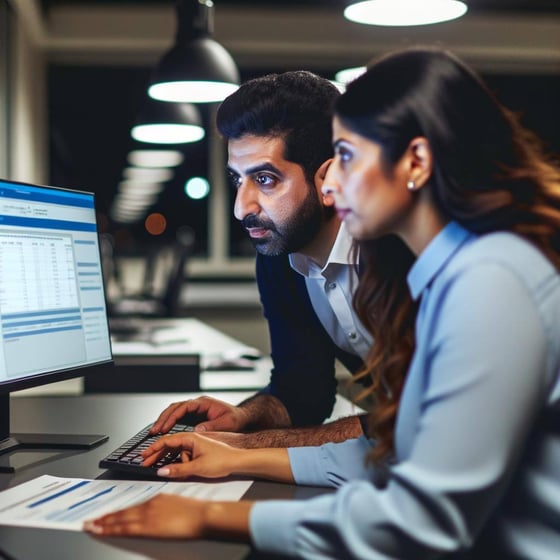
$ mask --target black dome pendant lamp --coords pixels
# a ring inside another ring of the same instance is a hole
[[[233,59],[226,49],[212,38],[213,28],[213,12],[214,6],[212,0],[180,0],[176,3],[177,21],[177,31],[175,44],[163,57],[156,67],[148,93],[153,98],[161,101],[198,103],[219,102],[237,89],[239,82],[239,72]]]

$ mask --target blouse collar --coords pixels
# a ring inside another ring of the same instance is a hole
[[[447,263],[467,240],[474,235],[456,222],[451,221],[439,232],[418,257],[409,272],[407,279],[410,291],[413,299],[417,300],[421,294],[445,266]]]

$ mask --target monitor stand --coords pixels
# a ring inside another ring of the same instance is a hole
[[[52,450],[65,449],[89,449],[102,443],[108,440],[108,435],[90,434],[54,434],[32,433],[10,433],[10,394],[0,394],[0,473],[11,473],[15,472],[15,467],[9,464],[9,459],[5,455],[14,451],[30,449]]]

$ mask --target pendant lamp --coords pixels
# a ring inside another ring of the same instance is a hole
[[[412,26],[432,24],[456,19],[466,13],[467,7],[464,2],[456,0],[369,0],[355,3],[348,6],[344,11],[344,17],[351,21],[364,24],[384,26]]]
[[[197,108],[193,104],[183,103],[165,103],[148,98],[135,126],[131,129],[131,135],[136,141],[157,144],[181,144],[199,141],[206,135],[201,123],[201,118]]]
[[[180,0],[176,3],[177,23],[177,31],[175,45],[165,54],[156,67],[148,93],[154,99],[171,102],[179,102],[200,103],[221,101],[236,90],[240,81],[238,69],[233,59],[226,49],[212,38],[213,28],[213,2],[209,0]]]

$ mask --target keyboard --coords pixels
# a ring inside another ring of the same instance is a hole
[[[168,453],[152,466],[142,466],[143,457],[141,456],[141,452],[146,449],[154,442],[161,437],[161,434],[152,435],[148,434],[152,424],[150,424],[129,439],[107,456],[99,462],[99,467],[114,471],[119,471],[125,473],[154,476],[159,468],[167,464],[175,462],[180,462],[180,455],[173,452]],[[177,424],[167,433],[171,434],[183,432],[189,432],[193,430],[193,425]]]

